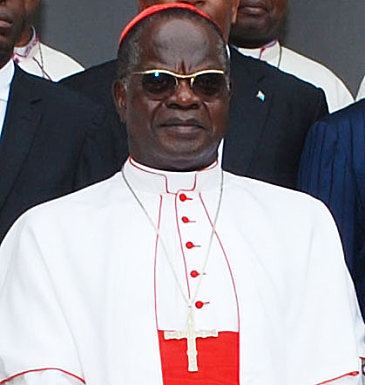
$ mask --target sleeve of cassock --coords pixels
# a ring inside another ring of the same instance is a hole
[[[74,341],[65,316],[59,304],[43,258],[41,250],[31,226],[28,213],[18,220],[6,237],[0,249],[0,384],[72,385],[85,383]]]
[[[362,384],[361,358],[365,357],[365,329],[358,304],[353,283],[344,261],[340,239],[334,221],[329,212],[323,204],[317,201],[311,218],[312,226],[307,242],[308,248],[304,251],[308,256],[307,264],[300,268],[305,269],[304,280],[300,285],[296,286],[298,302],[290,304],[288,311],[290,315],[287,330],[289,344],[288,349],[289,362],[288,367],[289,379],[288,384],[295,383],[295,378],[307,378],[304,384],[358,385]],[[302,361],[297,360],[299,350]]]

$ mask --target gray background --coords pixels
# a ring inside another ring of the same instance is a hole
[[[365,0],[290,0],[290,13],[287,24],[285,41],[287,46],[296,50],[325,64],[344,80],[354,95],[365,72],[365,25],[364,21],[365,13]],[[136,11],[135,0],[44,0],[39,23],[43,41],[52,46],[69,54],[82,63],[86,67],[114,58],[119,33],[121,28]]]

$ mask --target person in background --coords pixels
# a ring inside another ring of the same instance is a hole
[[[298,182],[299,189],[310,194],[323,201],[329,208],[335,218],[342,241],[347,264],[355,284],[362,313],[365,317],[365,100],[361,100],[352,105],[325,118],[314,124],[308,134],[301,161]]]
[[[240,0],[236,23],[232,27],[230,38],[230,42],[237,47],[242,54],[262,60],[283,71],[291,74],[318,87],[323,89],[326,95],[329,111],[332,112],[343,108],[354,102],[354,100],[351,94],[342,81],[330,70],[323,65],[313,60],[285,47],[280,43],[279,39],[288,9],[288,0]]]
[[[25,9],[25,15],[23,27],[19,38],[14,49],[13,59],[24,71],[53,81],[58,81],[63,78],[79,72],[84,69],[77,61],[63,53],[48,46],[41,42],[33,23],[36,14],[40,6],[40,0],[23,0]]]
[[[119,77],[114,86],[117,110],[127,127],[130,156],[120,171],[107,180],[70,195],[34,208],[19,219],[6,238],[0,250],[0,382],[4,385],[224,385],[311,385],[327,383],[334,385],[358,385],[362,384],[361,357],[364,353],[364,324],[359,314],[353,286],[345,266],[337,230],[329,213],[322,203],[304,194],[224,172],[217,161],[219,144],[227,127],[230,94],[229,63],[225,41],[219,28],[204,14],[188,4],[164,4],[147,9],[130,22],[121,35],[119,54]],[[34,333],[35,324],[42,332]]]
[[[14,45],[20,36],[26,11],[23,0],[0,1],[0,168],[1,172],[0,183],[0,242],[16,219],[25,211],[36,204],[64,195],[112,175],[117,169],[114,159],[114,140],[111,136],[104,111],[89,100],[54,83],[26,73],[16,65],[12,59]]]

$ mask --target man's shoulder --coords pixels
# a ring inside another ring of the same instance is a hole
[[[84,71],[62,79],[60,83],[68,87],[78,90],[80,86],[91,86],[96,83],[99,84],[109,83],[116,78],[117,66],[117,60],[112,60],[89,68]]]
[[[242,54],[235,49],[232,49],[232,62],[231,60],[232,67],[239,66],[245,69],[256,78],[265,77],[270,81],[270,80],[274,82],[275,87],[278,87],[277,90],[286,90],[290,93],[294,89],[300,89],[303,96],[303,92],[308,93],[321,93],[321,90],[313,85],[290,74],[282,71],[264,61],[253,58]]]
[[[88,126],[87,122],[91,123],[96,127],[104,121],[105,117],[104,109],[87,98],[82,95],[59,84],[49,81],[28,73],[17,67],[11,87],[11,94],[13,97],[9,100],[19,104],[20,100],[43,101],[37,104],[38,111],[42,111],[47,124],[49,124],[48,117],[53,120],[53,126],[57,126],[62,122],[67,122],[72,126],[77,126],[80,130]],[[65,125],[64,129],[67,130],[69,127]]]
[[[323,203],[309,195],[299,191],[279,186],[256,179],[240,176],[225,171],[225,177],[230,187],[230,190],[235,194],[248,197],[254,201],[260,206],[278,215],[285,215],[288,217],[296,217],[309,214],[308,212],[328,211]]]
[[[364,150],[363,142],[365,134],[365,100],[361,100],[345,108],[327,116],[317,122],[312,126],[308,136],[308,141],[314,146],[321,144],[321,152],[334,156],[340,152],[347,153],[352,164],[357,159],[361,161],[363,158],[362,154]],[[354,157],[354,154],[358,154],[358,157]]]
[[[75,239],[79,239],[82,229],[89,226],[90,230],[98,226],[98,218],[103,215],[104,209],[111,206],[119,192],[118,186],[118,178],[116,175],[107,179],[77,191],[32,207],[19,216],[6,235],[3,242],[4,244],[15,237],[20,237],[25,233],[32,234],[32,238],[45,241],[51,241],[51,237],[58,237],[59,234],[66,236],[71,234]]]
[[[45,60],[50,59],[54,62],[59,66],[61,66],[65,65],[74,71],[73,72],[73,73],[78,72],[83,70],[83,66],[70,56],[61,51],[55,49],[43,43],[40,43],[41,50]]]
[[[77,221],[88,216],[91,213],[96,213],[103,208],[114,205],[115,200],[120,198],[119,194],[121,189],[121,178],[120,173],[116,173],[115,175],[77,191],[49,201],[40,204],[31,208],[22,215],[26,218],[26,222],[38,225],[47,226],[47,222],[68,222]]]
[[[112,85],[117,75],[117,60],[112,60],[92,67],[84,71],[63,79],[60,83],[67,88],[75,91],[89,99],[104,106],[109,110],[114,111],[114,107],[112,95]]]
[[[283,54],[287,57],[289,62],[295,67],[295,71],[299,74],[301,71],[305,71],[305,73],[310,73],[314,76],[317,76],[319,78],[324,78],[331,81],[342,82],[331,70],[324,65],[310,58],[290,49],[286,47],[282,46]]]
[[[42,78],[38,76],[28,73],[17,66],[15,72],[14,79],[11,85],[11,89],[15,89],[15,93],[18,89],[32,88],[31,92],[34,95],[38,95],[43,97],[47,97],[47,102],[50,103],[55,102],[64,104],[64,103],[73,105],[77,100],[80,104],[84,103],[90,103],[90,101],[77,93],[63,86],[59,83],[50,81]]]
[[[359,101],[352,104],[345,108],[327,116],[320,121],[330,125],[333,124],[347,124],[352,122],[361,123],[365,127],[365,99]],[[361,129],[360,125],[358,129]]]

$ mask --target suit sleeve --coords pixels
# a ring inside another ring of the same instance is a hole
[[[340,232],[346,255],[351,255],[353,252],[352,247],[354,227],[354,219],[357,202],[356,204],[357,189],[355,176],[352,168],[351,159],[347,150],[351,148],[351,133],[325,121],[321,121],[316,123],[311,129],[307,137],[299,168],[298,185],[299,189],[321,200],[327,205],[334,216]]]
[[[356,169],[361,165],[362,170],[365,163],[364,158],[364,131],[359,125],[354,126],[349,119],[345,122],[329,119],[315,123],[307,137],[300,165],[298,179],[298,188],[303,191],[323,201],[328,207],[334,217],[340,233],[348,267],[350,271],[356,287],[362,312],[365,314],[365,250],[360,251],[365,240],[365,222],[364,209],[360,199],[362,195],[361,186],[365,180]]]
[[[0,249],[0,258],[2,262],[0,268],[0,384],[35,384],[36,378],[43,379],[37,384],[48,385],[72,385],[84,383],[82,370],[78,357],[78,352],[66,318],[60,305],[40,249],[39,244],[27,220],[28,215],[24,214],[15,224],[6,237]]]

